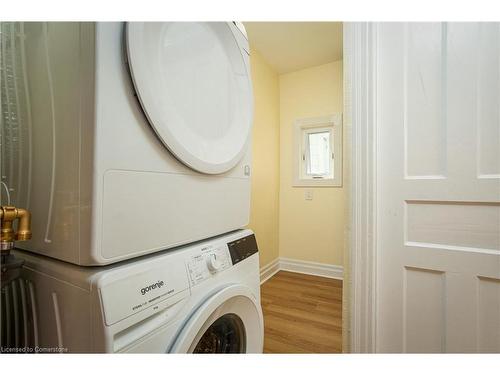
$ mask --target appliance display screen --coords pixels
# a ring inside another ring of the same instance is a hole
[[[252,235],[227,243],[229,249],[233,265],[234,265],[241,261],[258,252],[258,248],[255,236],[253,233]]]

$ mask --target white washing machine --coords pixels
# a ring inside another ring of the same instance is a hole
[[[251,161],[250,152],[253,100],[250,74],[248,41],[242,25],[233,22],[199,23],[174,22],[156,23],[55,23],[21,23],[7,46],[19,60],[14,68],[19,120],[17,137],[13,142],[6,157],[3,182],[11,189],[12,204],[29,209],[32,213],[33,240],[18,244],[24,249],[80,265],[104,265],[204,239],[244,227],[249,218]]]
[[[258,250],[254,234],[248,230],[242,230],[202,242],[112,266],[96,267],[82,267],[17,250],[16,256],[26,260],[21,279],[15,281],[2,296],[2,305],[7,306],[11,329],[8,338],[2,333],[2,346],[8,348],[18,347],[19,351],[64,352],[229,353],[261,353],[263,348],[263,320],[260,302]],[[17,306],[17,315],[14,314],[13,306]]]

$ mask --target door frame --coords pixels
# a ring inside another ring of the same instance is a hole
[[[350,300],[350,351],[356,353],[372,353],[377,351],[377,194],[377,116],[376,108],[377,98],[377,24],[372,22],[355,22],[353,23],[344,23],[344,59],[345,111],[351,123],[350,172],[351,185],[350,190],[350,234],[348,229],[347,233],[350,244],[350,277],[351,281]]]

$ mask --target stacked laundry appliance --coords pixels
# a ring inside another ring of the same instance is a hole
[[[9,48],[20,50],[19,85],[23,87],[22,132],[11,155],[4,183],[13,193],[14,205],[27,208],[32,214],[32,240],[17,243],[16,256],[25,261],[21,276],[2,291],[2,315],[10,319],[2,319],[2,347],[5,351],[78,352],[262,352],[263,327],[259,287],[258,247],[253,232],[244,229],[249,219],[251,160],[250,152],[253,105],[248,42],[243,25],[234,22],[200,23],[171,22],[151,23],[48,23],[16,23]]]

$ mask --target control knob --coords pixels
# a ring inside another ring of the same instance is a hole
[[[217,257],[216,254],[210,254],[207,259],[207,265],[210,272],[215,273],[219,271],[222,266],[222,264]]]

